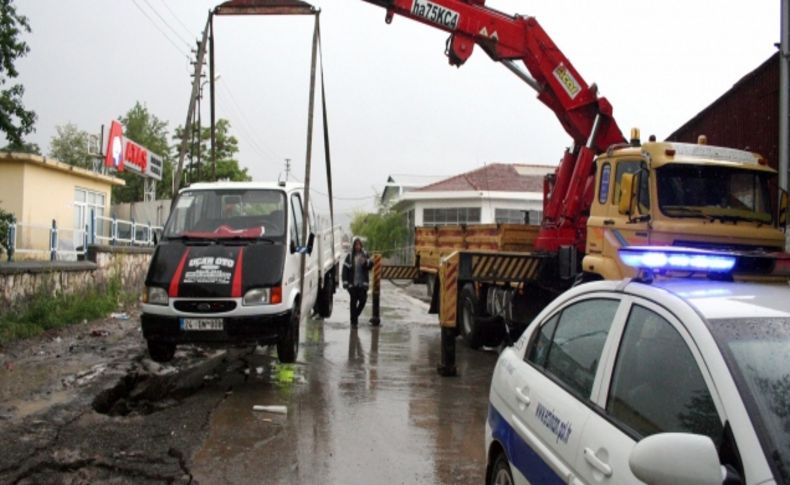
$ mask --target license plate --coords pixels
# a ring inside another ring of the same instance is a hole
[[[181,330],[192,331],[223,331],[223,320],[220,318],[182,318],[180,321],[180,326]]]

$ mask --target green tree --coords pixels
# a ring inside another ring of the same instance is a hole
[[[157,198],[170,198],[173,167],[168,139],[167,122],[161,120],[149,111],[147,106],[138,102],[123,116],[119,120],[124,126],[124,136],[145,147],[163,157],[163,180],[157,183]],[[143,179],[140,175],[128,172],[115,174],[126,181],[126,186],[113,188],[113,203],[120,203],[138,201],[143,200]]]
[[[31,110],[25,110],[22,100],[24,93],[24,87],[20,84],[10,84],[9,81],[18,77],[18,72],[15,66],[15,61],[29,52],[29,45],[18,37],[24,32],[32,32],[27,18],[17,13],[16,8],[11,0],[0,0],[0,130],[12,145],[24,145],[23,136],[32,133],[37,115]]]
[[[195,136],[198,132],[198,124],[193,122],[193,128],[188,134],[189,138],[183,177],[188,183],[223,180],[238,181],[250,181],[251,177],[246,168],[241,168],[238,161],[234,159],[239,150],[237,138],[230,134],[230,122],[226,119],[219,119],[216,124],[216,177],[212,177],[210,142],[210,127],[201,127],[199,131],[200,136]],[[174,152],[178,152],[184,136],[183,126],[178,126],[173,139],[175,143]],[[197,162],[199,152],[201,162],[199,168]]]
[[[89,133],[80,129],[73,123],[56,126],[57,135],[52,137],[50,144],[50,149],[49,156],[65,163],[79,167],[89,169],[93,167],[95,156],[89,153],[90,137]]]
[[[35,143],[27,142],[22,141],[21,143],[10,143],[4,147],[0,149],[0,151],[8,152],[25,153],[39,155],[43,154],[42,153],[39,146]]]
[[[405,215],[389,209],[380,208],[378,212],[372,213],[358,213],[354,216],[350,225],[353,235],[365,237],[367,241],[366,246],[367,250],[381,252],[384,257],[390,257],[397,249],[409,245],[409,233]]]

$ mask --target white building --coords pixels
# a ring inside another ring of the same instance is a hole
[[[457,224],[522,223],[539,224],[542,218],[544,176],[556,169],[552,166],[493,163],[475,170],[451,177],[417,189],[402,193],[392,208],[406,214],[410,230],[415,227]]]

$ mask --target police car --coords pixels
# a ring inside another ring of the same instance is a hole
[[[595,282],[577,286],[560,296],[539,314],[515,345],[502,351],[492,379],[488,419],[486,425],[487,483],[658,484],[753,484],[790,483],[790,289],[786,282],[778,284],[734,282],[727,272],[745,264],[738,257],[692,250],[636,248],[620,252],[625,263],[649,271],[632,280]],[[678,271],[689,273],[707,272],[708,278],[664,278],[659,274]]]

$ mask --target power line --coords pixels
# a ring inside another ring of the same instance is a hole
[[[185,44],[188,49],[191,48],[191,44],[178,33],[163,16],[159,13],[157,9],[152,6],[149,0],[143,0],[154,13],[180,40]]]
[[[251,134],[254,132],[244,112],[241,107],[236,101],[230,89],[227,85],[223,78],[223,82],[220,84],[227,94],[240,117],[242,131],[244,131],[248,138],[248,142],[259,154],[265,158],[278,158],[255,142],[255,137]]]
[[[165,7],[169,12],[183,28],[186,33],[191,36],[192,35],[192,31],[183,23],[178,15],[171,9],[166,0],[160,0],[160,1]]]
[[[133,3],[137,8],[149,21],[167,40],[177,51],[189,59],[189,55],[180,48],[170,37],[150,16],[137,2],[137,0],[132,0]]]

